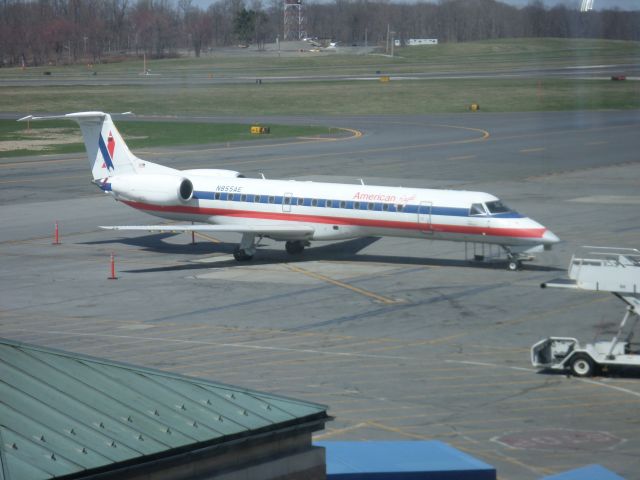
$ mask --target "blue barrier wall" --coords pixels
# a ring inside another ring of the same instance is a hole
[[[385,480],[390,479],[407,480],[496,480],[496,472],[495,468],[442,442],[436,441],[388,441],[358,442],[320,441],[313,444],[326,448],[327,480]]]

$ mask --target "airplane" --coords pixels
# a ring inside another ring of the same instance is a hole
[[[363,237],[391,236],[500,245],[506,254],[508,270],[520,270],[523,261],[533,259],[532,253],[550,249],[559,239],[554,233],[539,223],[509,208],[496,197],[488,193],[468,191],[393,187],[358,184],[345,184],[243,177],[239,171],[221,169],[198,169],[178,170],[138,158],[130,151],[108,113],[87,111],[62,115],[41,117],[27,116],[17,121],[63,119],[77,121],[82,132],[94,183],[107,194],[129,206],[155,216],[181,222],[201,222],[157,225],[100,226],[104,229],[161,232],[234,232],[243,235],[233,254],[237,261],[250,261],[256,252],[256,239],[268,238],[285,242],[286,251],[291,255],[301,254],[311,241],[342,240]]]

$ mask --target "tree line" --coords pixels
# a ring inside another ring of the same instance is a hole
[[[255,43],[259,45],[283,38],[284,16],[284,0],[219,0],[205,9],[193,4],[191,0],[0,0],[0,66],[59,64],[82,62],[98,63],[109,57],[128,55],[170,56],[188,52],[198,56],[211,47]],[[335,0],[331,2],[309,1],[304,3],[303,30],[310,36],[351,44],[384,44],[390,33],[402,41],[411,38],[436,38],[441,42],[460,42],[489,39],[525,37],[597,38],[640,41],[640,13],[614,10],[582,12],[562,6],[546,8],[541,1],[535,1],[520,9],[495,0],[442,0],[438,3],[395,3],[391,0]]]

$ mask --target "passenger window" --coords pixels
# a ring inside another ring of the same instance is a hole
[[[482,204],[472,204],[470,208],[469,216],[473,216],[486,215],[486,213]]]
[[[216,199],[214,200],[219,200],[220,198],[220,192],[215,192],[214,198]]]
[[[289,205],[291,202],[291,198],[289,197],[284,197],[284,204]]]
[[[389,205],[387,204],[383,204],[382,207],[383,211],[388,211],[389,209]]]
[[[327,200],[326,203],[326,207],[331,208],[332,206],[332,200]]]
[[[399,204],[396,207],[396,208],[398,212],[402,212],[404,207],[403,205]]]
[[[311,202],[311,206],[315,207],[316,205],[317,207],[318,201],[317,199],[316,199],[312,199]]]
[[[274,196],[270,196],[269,195],[268,202],[272,204],[276,201],[275,200]]]
[[[246,194],[242,194],[240,198],[240,201],[244,202],[245,200],[246,202]]]
[[[359,202],[355,202],[354,205],[354,209],[360,209],[360,204]]]
[[[297,203],[300,207],[301,206],[304,204],[304,198],[299,198],[297,199]]]
[[[346,208],[346,203],[345,201],[341,201],[340,204],[340,208],[344,208],[342,209]]]

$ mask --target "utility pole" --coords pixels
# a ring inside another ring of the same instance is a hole
[[[386,43],[386,48],[385,53],[389,54],[389,40],[390,26],[391,25],[387,24],[387,28]]]
[[[394,54],[395,38],[395,31],[391,31],[391,55],[393,58]]]

